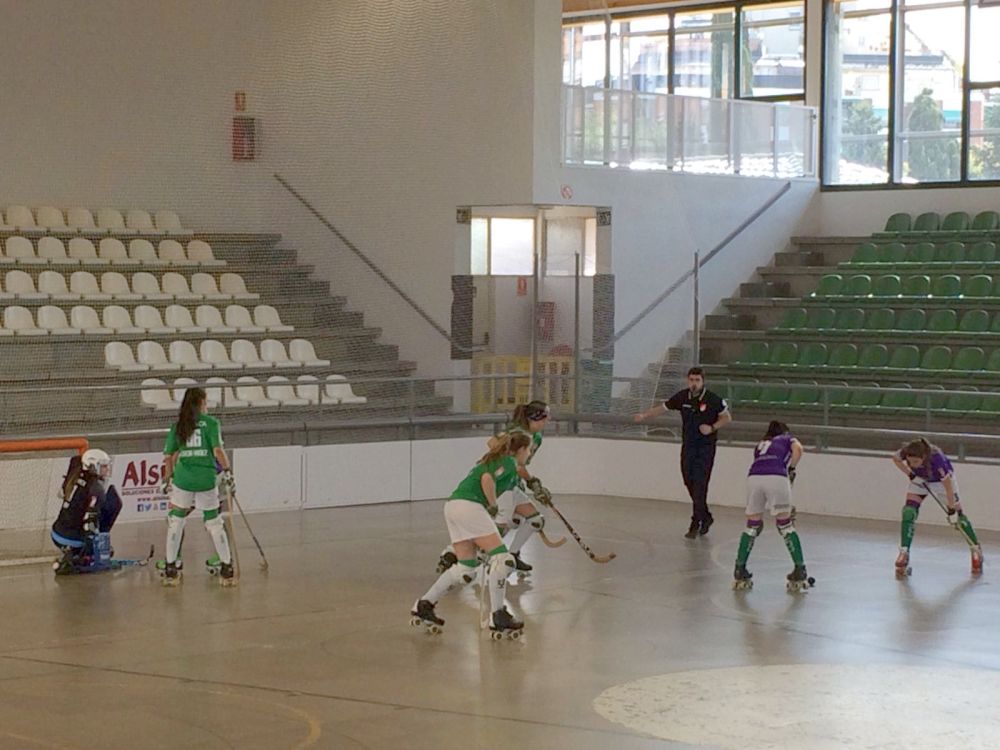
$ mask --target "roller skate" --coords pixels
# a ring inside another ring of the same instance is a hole
[[[533,566],[525,562],[521,559],[520,552],[512,553],[515,560],[515,568],[518,578],[523,579],[533,570]]]
[[[181,584],[183,575],[182,570],[177,563],[165,563],[162,582],[164,586],[171,587],[175,587]]]
[[[898,556],[895,562],[895,575],[897,579],[902,579],[908,577],[912,574],[912,568],[909,564],[909,550],[905,548],[901,548]]]
[[[221,572],[222,564],[218,554],[214,554],[205,561],[206,570],[210,576],[218,576]]]
[[[166,564],[167,564],[165,559],[159,559],[155,564],[156,570],[159,577],[163,578],[165,573]],[[182,558],[178,557],[175,564],[178,570],[183,570],[183,563]]]
[[[218,573],[221,587],[232,587],[236,586],[237,581],[232,563],[224,563],[220,562]]]
[[[977,577],[981,575],[983,571],[983,565],[984,559],[981,545],[976,545],[971,548],[971,574]]]
[[[445,621],[436,615],[435,610],[435,605],[431,602],[422,598],[416,603],[414,608],[411,612],[411,617],[410,624],[414,627],[425,627],[428,634],[439,634],[443,632]]]
[[[503,639],[516,640],[520,638],[523,631],[524,623],[515,619],[507,609],[504,607],[493,612],[490,618],[489,629],[492,640],[498,641]]]
[[[436,570],[437,574],[442,574],[458,562],[457,557],[454,552],[450,550],[447,550],[440,555]]]
[[[815,579],[807,575],[806,565],[796,565],[791,573],[788,574],[786,587],[789,593],[800,593],[807,590],[815,584]]]
[[[742,590],[750,590],[753,588],[752,573],[748,571],[745,565],[736,564],[734,571],[734,575],[733,590],[739,591]]]

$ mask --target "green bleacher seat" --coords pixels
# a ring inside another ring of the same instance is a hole
[[[747,383],[732,386],[732,400],[737,403],[744,402],[742,403],[757,401],[760,395],[760,386],[755,384]]]
[[[826,397],[830,406],[842,406],[848,404],[850,401],[852,391],[845,381],[838,381],[831,384],[842,387],[828,390]],[[820,402],[822,404],[822,393]]]
[[[932,296],[938,298],[956,298],[960,296],[962,291],[962,283],[960,277],[952,274],[948,274],[935,279],[932,286]]]
[[[887,365],[887,369],[902,370],[912,370],[919,366],[920,360],[920,353],[918,348],[913,345],[901,345],[894,348],[890,355],[890,359]]]
[[[931,232],[938,231],[940,227],[940,216],[935,212],[926,212],[919,215],[913,223],[912,231],[917,232]]]
[[[856,367],[858,360],[858,351],[857,346],[851,343],[839,343],[834,346],[827,361],[827,366],[831,368],[845,368]]]
[[[880,405],[881,409],[896,411],[913,408],[916,398],[913,393],[901,392],[888,392],[883,394]],[[900,385],[893,385],[892,388],[897,388],[910,389],[910,386],[906,384]]]
[[[834,327],[838,331],[848,331],[859,330],[863,328],[865,317],[864,309],[856,308],[846,308],[837,312]]]
[[[912,223],[911,215],[904,213],[897,213],[890,216],[886,223],[884,232],[889,233],[898,233],[910,231]]]
[[[995,262],[997,257],[997,249],[995,243],[988,241],[981,241],[969,246],[965,257],[967,262],[974,262],[987,264]]]
[[[982,397],[979,393],[977,388],[970,386],[963,386],[958,389],[964,393],[955,393],[948,397],[945,405],[944,410],[948,412],[953,412],[957,414],[964,414],[977,411],[981,405]]]
[[[978,412],[978,416],[993,418],[1000,417],[1000,394],[985,394],[982,398]]]
[[[935,257],[935,262],[944,264],[949,263],[953,264],[964,261],[966,251],[964,243],[955,241],[951,241],[937,246],[937,251]]]
[[[843,277],[839,274],[827,274],[820,278],[819,284],[812,296],[834,296],[842,293],[844,282]]]
[[[988,210],[978,213],[972,222],[971,229],[974,231],[995,231],[1000,225],[1000,215],[995,211]]]
[[[933,394],[922,394],[916,395],[916,407],[922,409],[926,409],[928,405],[933,410],[940,410],[944,408],[947,402],[948,397],[943,393],[939,395]],[[941,385],[920,386],[925,390],[938,391],[943,391],[946,389]]]
[[[906,261],[907,251],[905,244],[897,242],[882,245],[878,247],[877,256],[878,263],[894,264]]]
[[[916,297],[925,297],[929,295],[931,286],[930,278],[926,275],[909,275],[904,281],[901,288],[901,293],[903,296]]]
[[[871,294],[876,297],[896,297],[900,295],[901,291],[901,281],[899,276],[895,274],[888,274],[877,277],[871,287]]]
[[[790,392],[788,402],[792,405],[798,405],[803,406],[816,404],[820,399],[820,392],[815,381],[812,381],[807,384],[812,387],[805,387],[790,388]]]
[[[759,402],[767,404],[785,404],[789,401],[790,392],[786,384],[782,383],[773,383],[762,386],[759,398]]]
[[[959,331],[965,333],[983,333],[988,331],[990,322],[989,313],[985,310],[970,310],[963,315],[959,327]]]
[[[808,312],[808,322],[807,326],[809,329],[822,330],[828,330],[833,328],[835,322],[836,312],[833,308],[820,307],[818,308],[811,308]]]
[[[785,367],[793,365],[796,361],[798,356],[798,348],[795,343],[782,341],[777,343],[771,347],[771,354],[768,365]]]
[[[921,359],[919,366],[921,370],[927,371],[940,372],[950,369],[952,358],[952,353],[949,347],[941,345],[936,345],[928,348]]]
[[[997,313],[994,317],[992,321],[989,329],[990,333],[995,333],[1000,334],[1000,313]]]
[[[807,327],[808,314],[806,308],[793,308],[788,311],[781,322],[776,328],[785,331],[802,329]]]
[[[870,312],[867,317],[864,328],[869,331],[882,331],[894,329],[896,315],[894,310],[887,308],[879,308]]]
[[[935,244],[930,242],[922,242],[911,246],[908,251],[906,261],[914,263],[930,263],[934,261],[937,250]]]
[[[863,347],[860,352],[857,359],[857,367],[870,369],[877,368],[884,368],[887,364],[889,360],[889,352],[887,346],[880,344],[868,344]]]
[[[896,317],[896,330],[907,331],[920,331],[925,329],[926,313],[923,309],[917,308],[911,308],[899,312]]]
[[[962,211],[956,211],[946,215],[941,223],[939,231],[944,232],[959,232],[968,231],[970,224],[970,218],[968,214]]]
[[[957,352],[951,365],[951,369],[962,372],[970,372],[981,371],[985,365],[986,359],[984,351],[978,347],[963,347]]]
[[[878,247],[873,243],[867,242],[859,245],[851,261],[853,263],[875,263],[879,261],[878,254]]]
[[[1000,373],[1000,349],[996,349],[988,356],[984,369],[984,373],[995,374]]]
[[[770,351],[768,343],[763,341],[749,341],[745,346],[743,354],[737,362],[747,364],[763,364],[768,362],[770,358]]]
[[[968,278],[963,285],[962,296],[966,298],[988,298],[993,296],[993,280],[992,276],[982,274],[978,274]]]
[[[799,354],[796,363],[796,367],[816,367],[826,364],[828,356],[827,348],[825,344],[816,342],[811,342],[805,344],[799,348]]]
[[[926,324],[926,330],[938,333],[949,333],[955,331],[957,327],[957,313],[951,309],[941,309],[932,312]]]
[[[872,283],[871,275],[863,274],[858,274],[848,278],[844,284],[842,294],[849,296],[867,296],[871,293]]]
[[[854,407],[867,409],[878,406],[881,400],[882,396],[880,392],[878,383],[871,382],[859,384],[851,395],[850,406]]]

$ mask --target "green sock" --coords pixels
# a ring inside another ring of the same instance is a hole
[[[905,505],[902,512],[901,533],[901,547],[909,549],[913,541],[915,530],[915,524],[918,514],[918,510],[914,507],[910,505]]]
[[[784,541],[795,566],[800,566],[804,565],[804,559],[800,539],[796,531],[792,530],[783,534]]]
[[[745,566],[747,562],[755,542],[756,536],[745,531],[741,535],[736,561],[736,565]]]
[[[958,521],[958,524],[962,530],[973,544],[978,544],[978,540],[976,534],[970,521],[966,515],[960,513]]]

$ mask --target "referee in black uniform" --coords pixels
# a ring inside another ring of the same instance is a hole
[[[684,537],[691,539],[707,533],[714,520],[708,506],[708,489],[715,458],[718,430],[733,420],[725,400],[706,388],[703,370],[699,367],[692,367],[687,374],[687,388],[676,393],[665,402],[635,416],[635,422],[641,422],[648,418],[659,416],[670,410],[680,411],[683,428],[681,467],[683,479],[692,501],[693,509],[690,526]]]

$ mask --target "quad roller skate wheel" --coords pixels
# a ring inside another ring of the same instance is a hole
[[[912,567],[908,566],[904,568],[902,567],[897,567],[895,573],[897,579],[902,579],[910,577],[912,574]]]
[[[746,580],[733,581],[733,590],[738,591],[747,591],[753,589],[753,581]]]
[[[500,641],[505,639],[515,641],[520,639],[521,635],[521,630],[513,630],[499,631],[493,630],[491,633],[491,639],[495,641]]]

